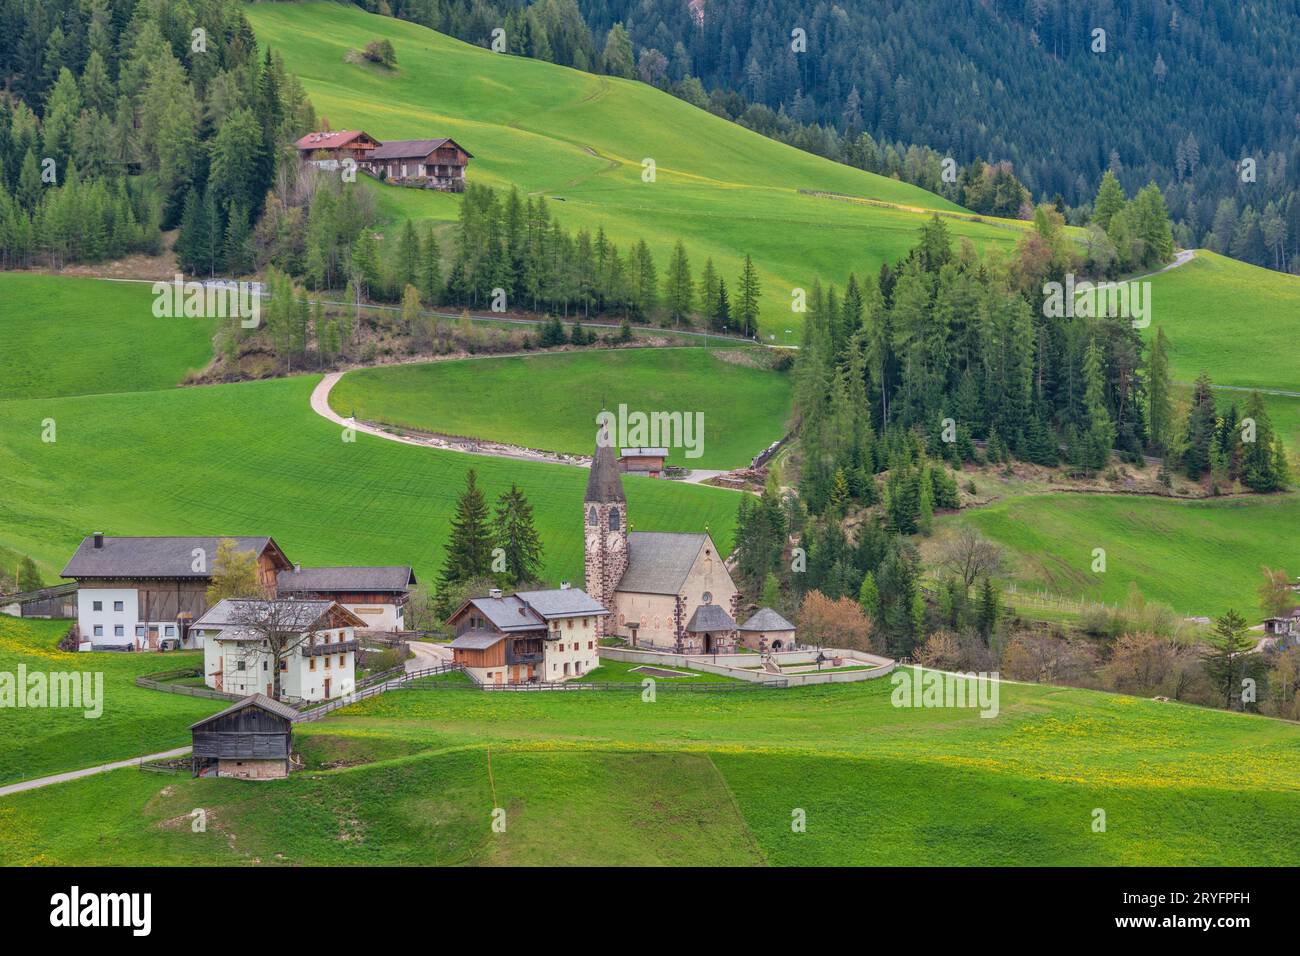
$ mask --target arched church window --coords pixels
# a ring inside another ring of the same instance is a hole
[[[609,530],[619,530],[619,514],[616,508],[610,510],[609,517]]]
[[[594,526],[598,525],[598,513],[596,507],[592,506],[589,512],[588,521],[589,525]]]

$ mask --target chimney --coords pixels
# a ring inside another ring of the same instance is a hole
[[[301,563],[294,563],[294,572],[297,573],[301,572],[302,568]]]
[[[104,536],[102,532],[95,532],[93,535],[93,547],[96,549],[102,549],[104,540]]]
[[[560,581],[560,590],[570,590],[571,586],[570,582],[566,581]]]
[[[489,598],[498,599],[502,598],[502,590],[499,588],[490,588],[488,594]]]

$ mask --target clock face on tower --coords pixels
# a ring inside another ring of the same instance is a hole
[[[588,534],[586,540],[586,547],[589,552],[597,549],[599,545],[599,534],[594,532]]]
[[[619,550],[622,546],[622,536],[617,532],[610,532],[607,536],[606,545],[609,550]]]

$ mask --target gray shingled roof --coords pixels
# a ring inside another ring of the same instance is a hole
[[[193,724],[190,729],[193,730],[248,707],[255,706],[292,721],[297,720],[300,712],[259,692],[237,701],[229,707],[199,721]]]
[[[101,548],[95,549],[93,534],[84,539],[62,572],[62,577],[77,578],[157,577],[166,578],[208,578],[210,574],[193,570],[195,548],[205,552],[207,568],[211,568],[217,554],[219,542],[228,538],[235,541],[240,551],[250,551],[260,555],[269,545],[279,553],[279,548],[270,537],[216,536],[143,537],[104,537]]]
[[[499,630],[508,632],[541,629],[545,629],[545,621],[517,597],[510,595],[499,598],[487,597],[474,598],[467,602],[481,611],[491,624]]]
[[[615,451],[612,445],[602,444],[598,441],[593,458],[584,500],[588,502],[608,503],[626,501],[620,477]]]
[[[386,141],[368,154],[368,159],[377,160],[424,158],[441,146],[452,141],[447,138],[407,140]]]
[[[449,646],[453,648],[481,650],[493,646],[500,641],[505,639],[506,635],[494,632],[474,631],[468,631],[452,640]]]
[[[574,588],[516,592],[517,596],[529,605],[533,610],[546,619],[590,615],[600,615],[609,613],[608,609],[580,589]]]
[[[709,541],[709,535],[700,533],[632,532],[628,535],[628,566],[616,590],[627,592],[663,594],[678,594],[701,549]]]
[[[280,571],[277,577],[277,587],[281,592],[316,591],[384,592],[404,592],[416,581],[410,566],[337,566]]]
[[[736,630],[736,623],[731,617],[720,605],[709,603],[699,605],[694,612],[686,626],[686,631],[692,633],[724,631]]]
[[[753,632],[790,631],[794,631],[795,627],[774,610],[764,607],[759,610],[744,624],[739,626],[739,630]]]

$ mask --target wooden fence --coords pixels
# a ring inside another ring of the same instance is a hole
[[[202,671],[198,668],[180,668],[136,677],[134,683],[138,686],[149,689],[195,697],[233,702],[243,699],[244,695],[228,693],[205,687],[199,687],[177,684],[173,682],[176,678],[202,676]]]

